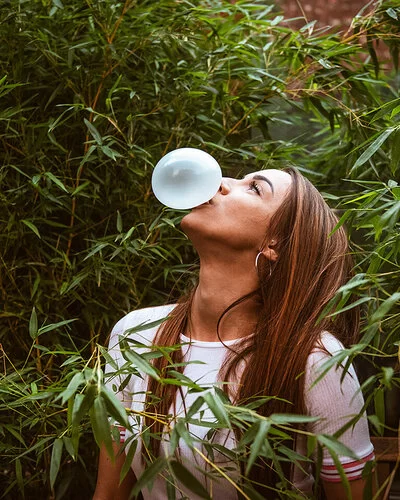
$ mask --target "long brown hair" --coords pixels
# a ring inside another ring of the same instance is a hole
[[[265,245],[273,239],[277,242],[276,251],[279,258],[273,263],[262,257],[258,262],[260,307],[258,320],[254,335],[243,340],[228,356],[220,375],[223,380],[233,380],[240,371],[238,366],[244,360],[247,368],[241,372],[235,402],[239,404],[255,396],[277,396],[257,410],[262,415],[287,412],[299,414],[306,414],[304,398],[304,373],[308,356],[318,343],[322,331],[329,330],[346,346],[357,341],[359,316],[357,308],[350,309],[332,319],[328,317],[320,319],[321,313],[340,287],[346,283],[351,276],[352,260],[349,254],[347,235],[342,227],[334,231],[338,219],[313,185],[294,168],[284,169],[292,176],[292,184],[281,206],[273,216],[266,230]],[[190,312],[192,294],[179,303],[173,311],[171,318],[160,327],[153,344],[163,346],[180,344],[180,333],[185,331]],[[151,396],[147,396],[148,410],[166,416],[175,402],[177,388],[173,385],[159,385],[155,379],[149,379],[148,389]],[[252,477],[259,482],[272,486],[273,477],[270,469],[253,468]],[[166,370],[167,362],[165,358],[160,357],[154,360],[155,365],[160,371]],[[153,426],[152,432],[162,432],[162,425],[147,419],[146,424]],[[174,362],[182,362],[182,354],[180,350],[174,352]],[[159,442],[153,442],[155,453],[159,448]]]

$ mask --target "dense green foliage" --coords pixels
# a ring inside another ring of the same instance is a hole
[[[378,2],[374,12],[355,18],[351,32],[339,36],[310,24],[297,31],[274,8],[262,2],[147,0],[116,2],[112,1],[10,0],[0,4],[0,177],[1,181],[0,284],[0,337],[3,359],[0,386],[0,453],[2,457],[0,483],[4,498],[36,498],[40,497],[89,498],[95,478],[96,448],[87,416],[90,412],[97,440],[104,440],[103,413],[119,411],[102,400],[100,378],[101,353],[97,345],[104,345],[112,324],[130,309],[163,303],[180,295],[195,279],[195,255],[177,226],[182,214],[164,208],[153,198],[150,185],[152,168],[163,154],[178,147],[191,146],[207,150],[220,162],[225,175],[238,176],[255,169],[296,164],[326,195],[328,202],[342,212],[351,237],[357,264],[356,277],[338,296],[334,311],[346,306],[350,294],[357,293],[364,308],[362,339],[349,353],[362,363],[372,431],[379,434],[395,432],[398,424],[400,313],[400,188],[398,184],[400,152],[400,104],[397,68],[399,55],[400,9],[396,1]],[[382,61],[386,52],[391,54],[390,61]]]

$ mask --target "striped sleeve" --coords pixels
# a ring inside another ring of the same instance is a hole
[[[127,429],[124,427],[119,425],[115,425],[119,432],[119,440],[120,444],[122,444],[126,441],[127,435]]]
[[[375,456],[373,450],[372,452],[356,461],[347,461],[342,458],[341,463],[344,472],[346,476],[349,481],[359,479],[361,478],[365,466],[367,462],[374,460]],[[339,472],[334,463],[330,463],[330,461],[325,459],[322,466],[321,475],[321,479],[327,482],[341,482],[342,480]]]
[[[348,479],[353,480],[361,478],[366,463],[374,459],[374,452],[369,433],[367,417],[363,411],[364,401],[360,388],[359,382],[353,366],[351,365],[346,373],[343,373],[343,367],[335,365],[318,381],[325,362],[334,354],[343,348],[342,344],[331,334],[325,333],[322,338],[323,346],[327,352],[322,349],[316,349],[309,357],[306,368],[305,389],[305,400],[308,412],[312,416],[320,417],[318,421],[310,424],[309,430],[315,434],[324,434],[330,436],[339,434],[338,441],[350,449],[357,458],[342,455],[338,457]],[[328,449],[324,447],[321,475],[321,479],[328,482],[341,482],[340,474]],[[342,432],[341,430],[353,417],[357,417],[356,422],[351,426]]]

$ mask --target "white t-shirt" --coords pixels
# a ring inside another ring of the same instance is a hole
[[[364,403],[357,377],[351,365],[341,382],[343,369],[333,367],[318,382],[314,383],[320,373],[319,367],[331,356],[320,349],[315,349],[308,358],[305,376],[305,401],[309,416],[322,417],[317,421],[307,425],[307,430],[313,433],[332,435],[354,416],[359,414]],[[181,334],[183,358],[188,363],[183,374],[209,391],[219,385],[218,374],[228,350],[221,342],[206,342],[189,339]],[[236,500],[237,494],[234,486],[238,473],[237,466],[223,455],[215,453],[212,462],[221,468],[228,467],[231,482],[209,473],[213,471],[200,455],[192,450],[181,440],[179,444],[180,459],[187,469],[202,483],[215,499]],[[112,330],[108,351],[120,369],[128,362],[123,358],[119,345],[120,336],[130,338],[143,344],[136,352],[146,352],[146,347],[152,344],[158,326],[137,332],[132,334],[126,331],[142,324],[156,321],[167,317],[175,305],[170,305],[142,309],[131,312],[122,318]],[[367,420],[364,414],[354,426],[349,428],[341,435],[339,440],[354,452],[360,460],[344,456],[339,457],[349,480],[359,478],[366,461],[373,459],[373,447],[370,441]],[[148,381],[147,376],[132,376],[121,392],[117,389],[124,381],[127,375],[113,375],[114,368],[108,363],[105,371],[107,385],[115,392],[126,408],[132,409],[129,418],[134,434],[140,435],[141,427],[137,419],[137,412],[143,411]],[[311,494],[314,480],[310,470],[306,472],[296,468],[291,479],[294,487],[306,495]],[[145,500],[165,500],[167,497],[165,480],[160,474],[155,481],[151,491],[145,488],[142,492]],[[328,452],[325,448],[321,478],[327,481],[337,482],[341,479]],[[198,397],[199,393],[188,393],[184,391],[184,403],[178,391],[176,403],[176,416],[183,416]],[[321,341],[326,350],[332,354],[343,349],[342,344],[332,335],[326,332],[322,334]],[[219,442],[229,449],[235,446],[234,434],[227,430],[218,432],[212,443]],[[141,458],[141,442],[138,438],[138,446],[131,465],[137,478],[145,471]],[[189,432],[200,439],[205,439],[209,427],[189,424]],[[176,498],[200,499],[183,485],[177,483]],[[215,418],[210,409],[205,405],[197,411],[202,421],[214,422]],[[306,440],[297,439],[296,451],[303,455],[307,453]],[[168,442],[165,438],[160,452],[168,455]],[[232,346],[238,341],[232,340],[224,343],[228,346]],[[131,436],[131,432],[126,429],[125,440]],[[200,443],[197,449],[206,454]]]

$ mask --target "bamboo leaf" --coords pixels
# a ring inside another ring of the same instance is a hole
[[[23,223],[30,229],[34,232],[36,236],[41,239],[41,236],[37,227],[32,222],[28,220],[22,219],[21,222]]]
[[[89,383],[86,389],[84,394],[79,393],[74,395],[75,396],[72,408],[71,422],[72,426],[77,427],[80,423],[82,419],[88,412],[92,406],[95,398],[97,394],[97,386],[93,383]]]
[[[63,404],[72,396],[74,395],[77,390],[79,386],[85,383],[85,378],[83,373],[81,372],[77,372],[72,378],[69,383],[66,389],[60,393],[58,397],[55,399],[59,399],[61,398]]]
[[[313,455],[315,450],[317,446],[317,437],[314,435],[310,435],[308,436],[307,437],[307,456],[310,457]]]
[[[372,297],[363,297],[353,302],[348,305],[337,310],[333,313],[329,314],[328,317],[333,317],[343,313],[344,312],[352,309],[362,304],[370,301],[375,299]]]
[[[377,419],[379,434],[383,436],[385,425],[386,416],[385,411],[385,403],[384,390],[380,388],[377,388],[374,394],[374,406],[375,412]]]
[[[349,448],[333,437],[328,435],[317,435],[317,439],[320,444],[326,446],[332,455],[332,453],[337,455],[349,457],[355,459],[353,460],[358,460],[357,455]]]
[[[226,428],[231,428],[231,423],[226,409],[218,394],[212,390],[207,390],[202,393],[202,397],[216,418],[222,425],[228,427]]]
[[[345,452],[345,448],[342,448],[336,440],[330,437],[321,435],[317,437],[321,444],[325,445],[329,452],[333,460],[341,479],[341,483],[345,490],[347,498],[350,499],[352,498],[349,482],[344,470],[343,466],[340,461],[338,455],[343,455]],[[344,456],[350,456],[356,460],[359,458],[353,454]]]
[[[63,447],[63,438],[58,438],[54,440],[52,451],[50,466],[50,485],[53,490],[60,467]]]
[[[85,118],[84,117],[84,122],[92,136],[95,140],[98,145],[102,145],[103,144],[103,140],[100,134],[95,126],[89,121]]]
[[[67,193],[68,193],[68,189],[65,186],[60,179],[58,179],[55,175],[50,172],[45,172],[45,174],[44,175],[60,188],[62,190]]]
[[[17,482],[20,493],[23,499],[25,498],[25,494],[24,481],[22,471],[22,467],[21,462],[19,458],[17,458],[15,462],[15,468],[16,482]]]
[[[380,304],[380,305],[377,309],[371,316],[369,322],[371,324],[381,321],[384,317],[397,302],[400,302],[400,292],[396,292],[388,298]]]
[[[60,328],[61,327],[71,323],[77,321],[77,317],[73,319],[63,320],[63,321],[56,323],[47,325],[42,327],[38,329],[37,334],[37,336],[41,335],[41,334],[49,332]]]
[[[257,424],[257,433],[253,442],[250,447],[250,454],[246,464],[245,475],[247,476],[259,455],[267,438],[267,436],[271,426],[271,421],[262,420]]]
[[[63,436],[62,440],[66,450],[73,460],[76,461],[77,459],[77,454],[75,449],[71,438],[67,436]]]
[[[361,155],[357,160],[349,172],[352,173],[356,169],[361,166],[369,160],[380,148],[387,139],[396,129],[395,126],[387,129],[379,135]]]
[[[319,417],[314,417],[305,415],[285,414],[272,414],[270,417],[271,423],[279,425],[285,424],[300,423],[309,423],[314,422],[319,420]]]
[[[129,447],[123,466],[121,470],[119,484],[121,484],[129,471],[131,469],[134,456],[135,455],[138,443],[137,439],[132,440],[132,438],[129,443],[127,441],[125,445],[129,445]]]
[[[21,433],[16,430],[13,424],[3,424],[5,429],[12,434],[24,447],[28,447],[27,446],[25,442]]]
[[[105,447],[111,460],[114,461],[114,453],[112,444],[111,429],[109,424],[108,417],[105,404],[103,399],[101,396],[97,396],[94,400],[94,404],[90,409],[90,419],[94,435],[96,442],[100,448],[103,443]]]
[[[212,500],[209,494],[200,481],[182,464],[175,460],[170,461],[170,466],[176,478],[194,494],[204,499]]]
[[[129,361],[136,367],[137,367],[140,372],[148,375],[156,379],[156,380],[160,380],[158,373],[155,368],[140,355],[135,352],[131,350],[125,350],[123,354],[125,358]]]
[[[29,333],[32,339],[36,339],[38,335],[38,322],[35,307],[33,307],[32,310],[29,323]]]
[[[106,403],[107,408],[111,416],[115,418],[116,421],[125,427],[129,427],[129,424],[125,408],[121,402],[116,396],[114,392],[110,391],[106,386],[103,386],[100,393]]]
[[[133,488],[131,493],[130,498],[132,498],[139,494],[144,487],[148,488],[151,491],[155,479],[165,468],[167,464],[167,460],[163,457],[158,457],[146,468],[141,476],[137,480]]]
[[[390,168],[393,175],[396,175],[396,173],[399,167],[400,163],[400,129],[398,129],[394,134],[391,145],[391,155]],[[400,113],[400,105],[398,109]]]

